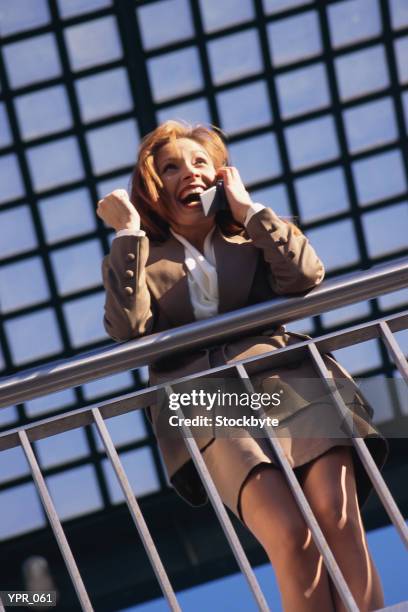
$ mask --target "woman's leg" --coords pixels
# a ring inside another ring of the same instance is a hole
[[[274,568],[282,599],[283,609],[287,612],[314,612],[318,610],[326,612],[334,612],[334,606],[328,576],[321,557],[312,540],[310,532],[306,525],[283,475],[279,470],[270,465],[260,464],[253,470],[243,487],[241,494],[241,513],[247,526],[265,549]]]
[[[307,498],[328,542],[359,608],[363,612],[383,607],[383,594],[379,578],[369,553],[364,529],[358,504],[351,449],[345,446],[335,446],[313,461],[297,469],[297,475]],[[332,588],[337,612],[345,610],[334,585]]]

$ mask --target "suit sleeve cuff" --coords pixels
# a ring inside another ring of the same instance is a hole
[[[253,203],[248,211],[245,219],[244,222],[245,227],[246,227],[253,215],[254,215],[265,208],[265,206],[259,203]]]
[[[117,238],[123,236],[144,236],[146,235],[145,231],[141,230],[136,230],[124,229],[116,232],[115,238]]]

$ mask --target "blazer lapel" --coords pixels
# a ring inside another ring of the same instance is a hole
[[[218,277],[219,301],[219,313],[222,313],[243,307],[247,305],[250,290],[254,279],[258,258],[258,252],[248,240],[241,236],[234,236],[228,239],[218,228],[214,234],[214,250],[216,261]]]
[[[149,257],[146,267],[147,282],[152,293],[158,301],[166,316],[175,326],[191,323],[195,320],[189,293],[187,278],[187,272],[184,261],[184,248],[172,235],[167,242],[157,245],[151,245]]]

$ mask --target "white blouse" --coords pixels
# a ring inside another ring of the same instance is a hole
[[[196,320],[207,318],[216,315],[218,311],[219,294],[218,293],[218,282],[213,242],[214,226],[207,235],[204,242],[204,254],[200,253],[187,239],[170,229],[171,233],[185,247],[185,264],[187,269],[189,292]]]
[[[187,270],[187,276],[190,298],[192,303],[194,315],[197,320],[208,318],[217,315],[219,300],[217,270],[213,242],[215,225],[207,235],[204,242],[204,254],[200,253],[187,239],[170,229],[174,237],[184,246],[185,254],[185,263]],[[248,212],[244,222],[245,227],[248,224],[252,216],[264,208],[262,204],[254,203]],[[138,229],[133,230],[121,230],[117,232],[115,238],[126,235],[138,235],[145,236],[145,231]]]

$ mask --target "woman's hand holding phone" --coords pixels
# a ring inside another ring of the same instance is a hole
[[[217,179],[223,179],[225,194],[226,195],[230,209],[235,221],[243,225],[247,214],[250,209],[252,202],[251,198],[243,183],[238,171],[237,168],[230,166],[223,166],[217,172]]]

